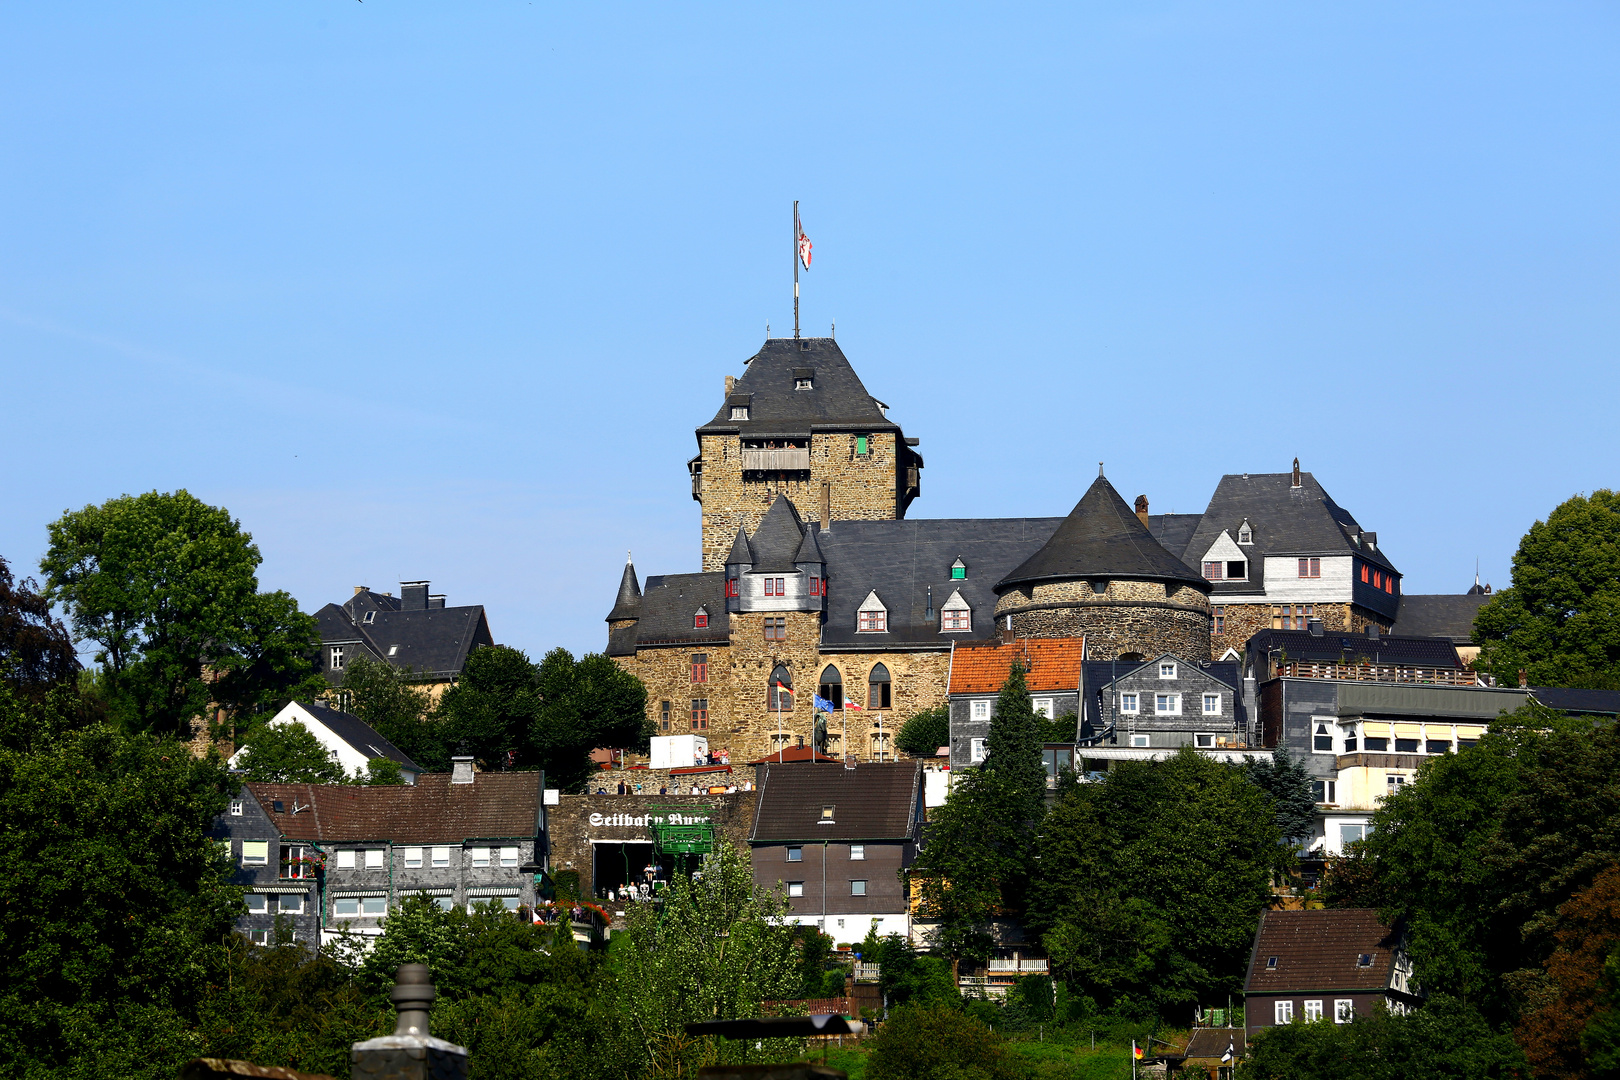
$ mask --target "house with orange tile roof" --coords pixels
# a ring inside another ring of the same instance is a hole
[[[1022,638],[1007,642],[958,642],[952,647],[946,694],[950,711],[950,762],[952,769],[971,767],[982,762],[994,705],[1016,662],[1022,666],[1035,711],[1049,718],[1076,715],[1075,738],[1079,738],[1078,719],[1085,638]]]

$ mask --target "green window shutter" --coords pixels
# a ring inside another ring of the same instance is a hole
[[[961,567],[956,567],[952,569],[951,576],[952,580],[960,580],[965,579],[965,568]]]
[[[857,454],[865,456],[868,452],[868,436],[857,436]]]

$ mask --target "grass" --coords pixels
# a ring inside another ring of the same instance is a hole
[[[1027,1064],[1031,1080],[1128,1080],[1131,1074],[1131,1052],[1129,1046],[1101,1045],[1091,1048],[1088,1032],[1046,1030],[1044,1041],[1033,1031],[1007,1039],[1007,1048]],[[852,1044],[843,1047],[831,1046],[827,1054],[827,1065],[845,1072],[850,1080],[863,1080],[868,1056],[866,1048]],[[819,1064],[821,1057],[818,1050],[802,1059]]]

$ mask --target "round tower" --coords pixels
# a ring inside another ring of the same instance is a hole
[[[1155,540],[1146,524],[1100,475],[1045,545],[995,586],[997,624],[1019,637],[1086,637],[1088,657],[1099,659],[1126,658],[1146,660],[1168,652],[1191,661],[1210,659],[1210,584]]]

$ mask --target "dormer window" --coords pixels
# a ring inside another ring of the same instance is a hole
[[[1249,522],[1245,519],[1239,529],[1237,536],[1237,543],[1244,545],[1249,545],[1253,543],[1253,533]]]
[[[959,557],[951,566],[950,578],[953,580],[964,580],[966,576],[966,564]]]
[[[376,612],[374,611],[367,611],[364,616],[362,622],[367,625],[374,623]]]
[[[873,590],[862,604],[858,611],[857,631],[865,633],[887,632],[887,615],[886,608]]]
[[[707,628],[709,616],[705,607],[700,607],[693,617],[693,625],[694,629],[702,629]]]
[[[962,597],[959,590],[954,592],[941,609],[941,632],[971,632],[971,607]]]
[[[749,420],[749,408],[745,406],[733,406],[730,411],[730,419],[734,421],[745,421]]]
[[[809,378],[801,378],[795,380],[795,390],[809,390],[813,389],[813,380]]]
[[[1176,663],[1169,661],[1164,661],[1159,664],[1159,677],[1165,679],[1175,679],[1177,674],[1176,667]]]

